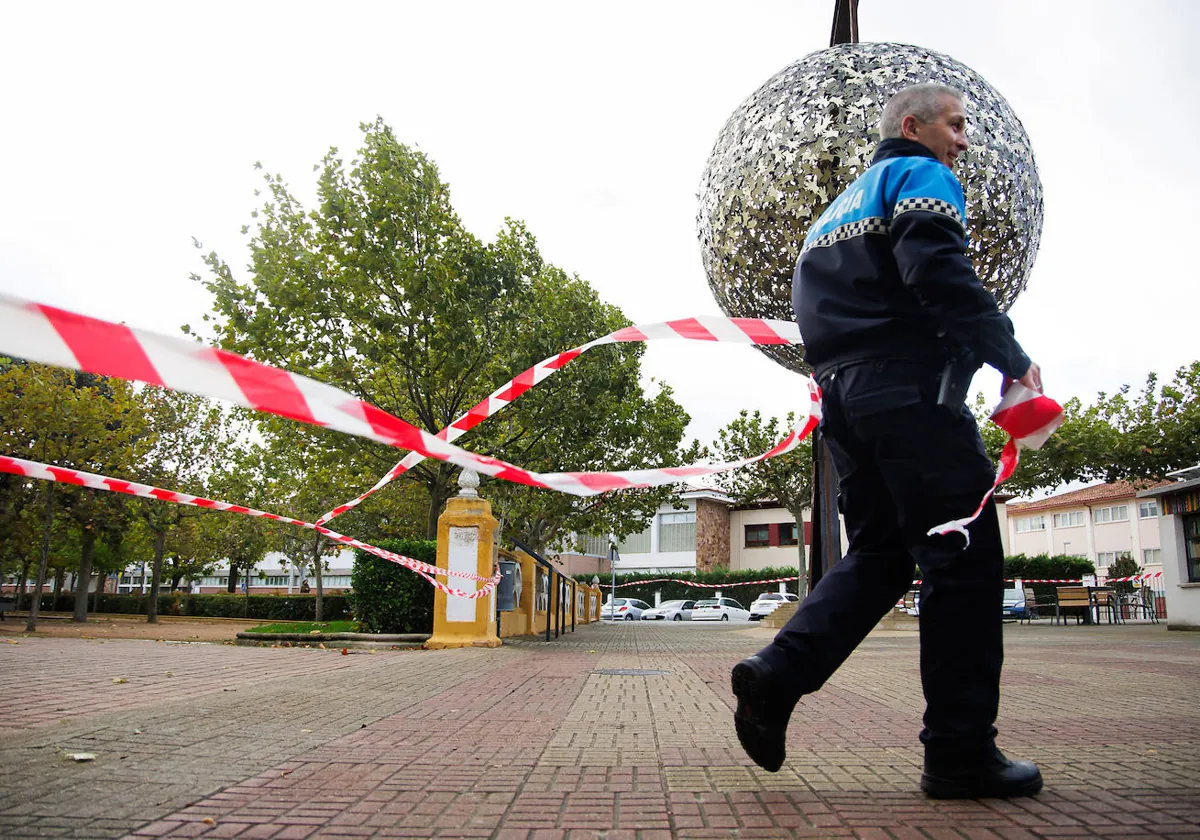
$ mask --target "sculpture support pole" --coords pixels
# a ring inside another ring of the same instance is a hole
[[[841,559],[841,544],[840,523],[836,506],[837,478],[831,457],[819,429],[813,432],[812,450],[813,470],[812,535],[810,547],[808,588],[810,592],[824,574]],[[830,46],[842,43],[858,43],[857,0],[836,0]],[[832,165],[835,169],[839,164],[835,160]]]

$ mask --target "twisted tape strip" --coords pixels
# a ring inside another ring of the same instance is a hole
[[[634,581],[625,583],[617,584],[615,588],[620,588],[664,582],[684,584],[691,587],[714,589],[723,589],[738,586],[745,586],[797,581],[799,576],[791,576],[774,579],[716,584],[701,583],[682,579],[666,578]],[[601,588],[613,588],[612,583],[608,584],[600,584]]]
[[[477,599],[490,594],[500,580],[500,574],[490,577],[440,568],[427,563],[376,547],[312,523],[243,506],[85,472],[7,456],[0,456],[0,471],[30,478],[58,482],[174,503],[236,513],[280,522],[315,531],[335,541],[351,547],[358,548],[410,569],[447,594],[470,599]],[[470,592],[449,586],[436,579],[435,575],[461,578],[483,583],[482,587]]]
[[[972,515],[935,526],[928,531],[928,536],[961,533],[966,541],[964,548],[971,543],[967,526],[977,519],[996,489],[1013,474],[1019,462],[1019,452],[1022,448],[1039,449],[1063,421],[1063,409],[1057,402],[1018,383],[1012,383],[989,419],[1010,435],[1002,451],[996,478]]]
[[[798,344],[801,340],[797,325],[789,322],[760,319],[702,316],[621,329],[580,346],[548,357],[512,379],[437,433],[437,437],[451,443],[486,419],[494,415],[590,349],[614,343],[672,339],[711,341],[740,344],[763,345]],[[373,486],[363,494],[326,512],[316,521],[322,524],[352,509],[374,493],[422,461],[426,457],[417,452],[411,452],[395,465]]]
[[[730,470],[791,451],[820,421],[820,389],[809,377],[806,413],[784,439],[762,455],[723,463],[609,472],[534,473],[496,458],[471,453],[329,385],[220,350],[0,294],[0,351],[35,361],[138,381],[226,400],[242,406],[341,431],[456,464],[493,477],[579,496],[590,496],[612,490],[657,486]],[[799,330],[788,322],[753,319],[697,318],[624,329],[597,342],[648,340],[667,337],[748,343],[799,343]]]

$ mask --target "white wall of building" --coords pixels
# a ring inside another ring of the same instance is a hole
[[[1140,517],[1138,499],[1128,498],[1028,511],[1010,510],[1007,517],[1008,533],[1008,553],[1034,555],[1045,553],[1053,555],[1065,554],[1085,557],[1094,563],[1099,574],[1110,563],[1113,556],[1127,551],[1146,573],[1161,571],[1161,543],[1159,516]],[[1097,522],[1097,518],[1108,518],[1102,511],[1123,506],[1127,509],[1124,520]],[[1042,519],[1043,528],[1018,532],[1021,523]],[[1066,524],[1073,515],[1082,522],[1078,524]]]
[[[1169,558],[1163,565],[1163,581],[1167,596],[1167,623],[1169,629],[1179,629],[1200,630],[1200,583],[1188,583],[1187,552],[1182,517],[1175,515],[1163,515],[1158,518],[1160,542],[1169,549],[1162,553]]]

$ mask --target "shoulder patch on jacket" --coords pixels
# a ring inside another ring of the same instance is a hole
[[[904,213],[918,210],[939,213],[952,219],[961,227],[965,227],[964,221],[957,208],[950,202],[941,199],[920,197],[911,197],[902,199],[896,203],[893,213],[894,218]]]

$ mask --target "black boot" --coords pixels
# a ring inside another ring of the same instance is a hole
[[[1002,798],[1034,795],[1044,787],[1042,777],[1036,765],[1029,761],[1010,761],[993,745],[986,753],[968,758],[962,754],[926,752],[924,771],[921,778],[921,789],[931,797],[939,799]]]
[[[738,701],[735,717],[735,728],[740,742],[747,755],[759,766],[771,772],[778,772],[785,758],[785,739],[787,725],[796,702],[784,688],[783,681],[763,659],[756,655],[748,658],[735,665],[731,674],[732,689]]]

